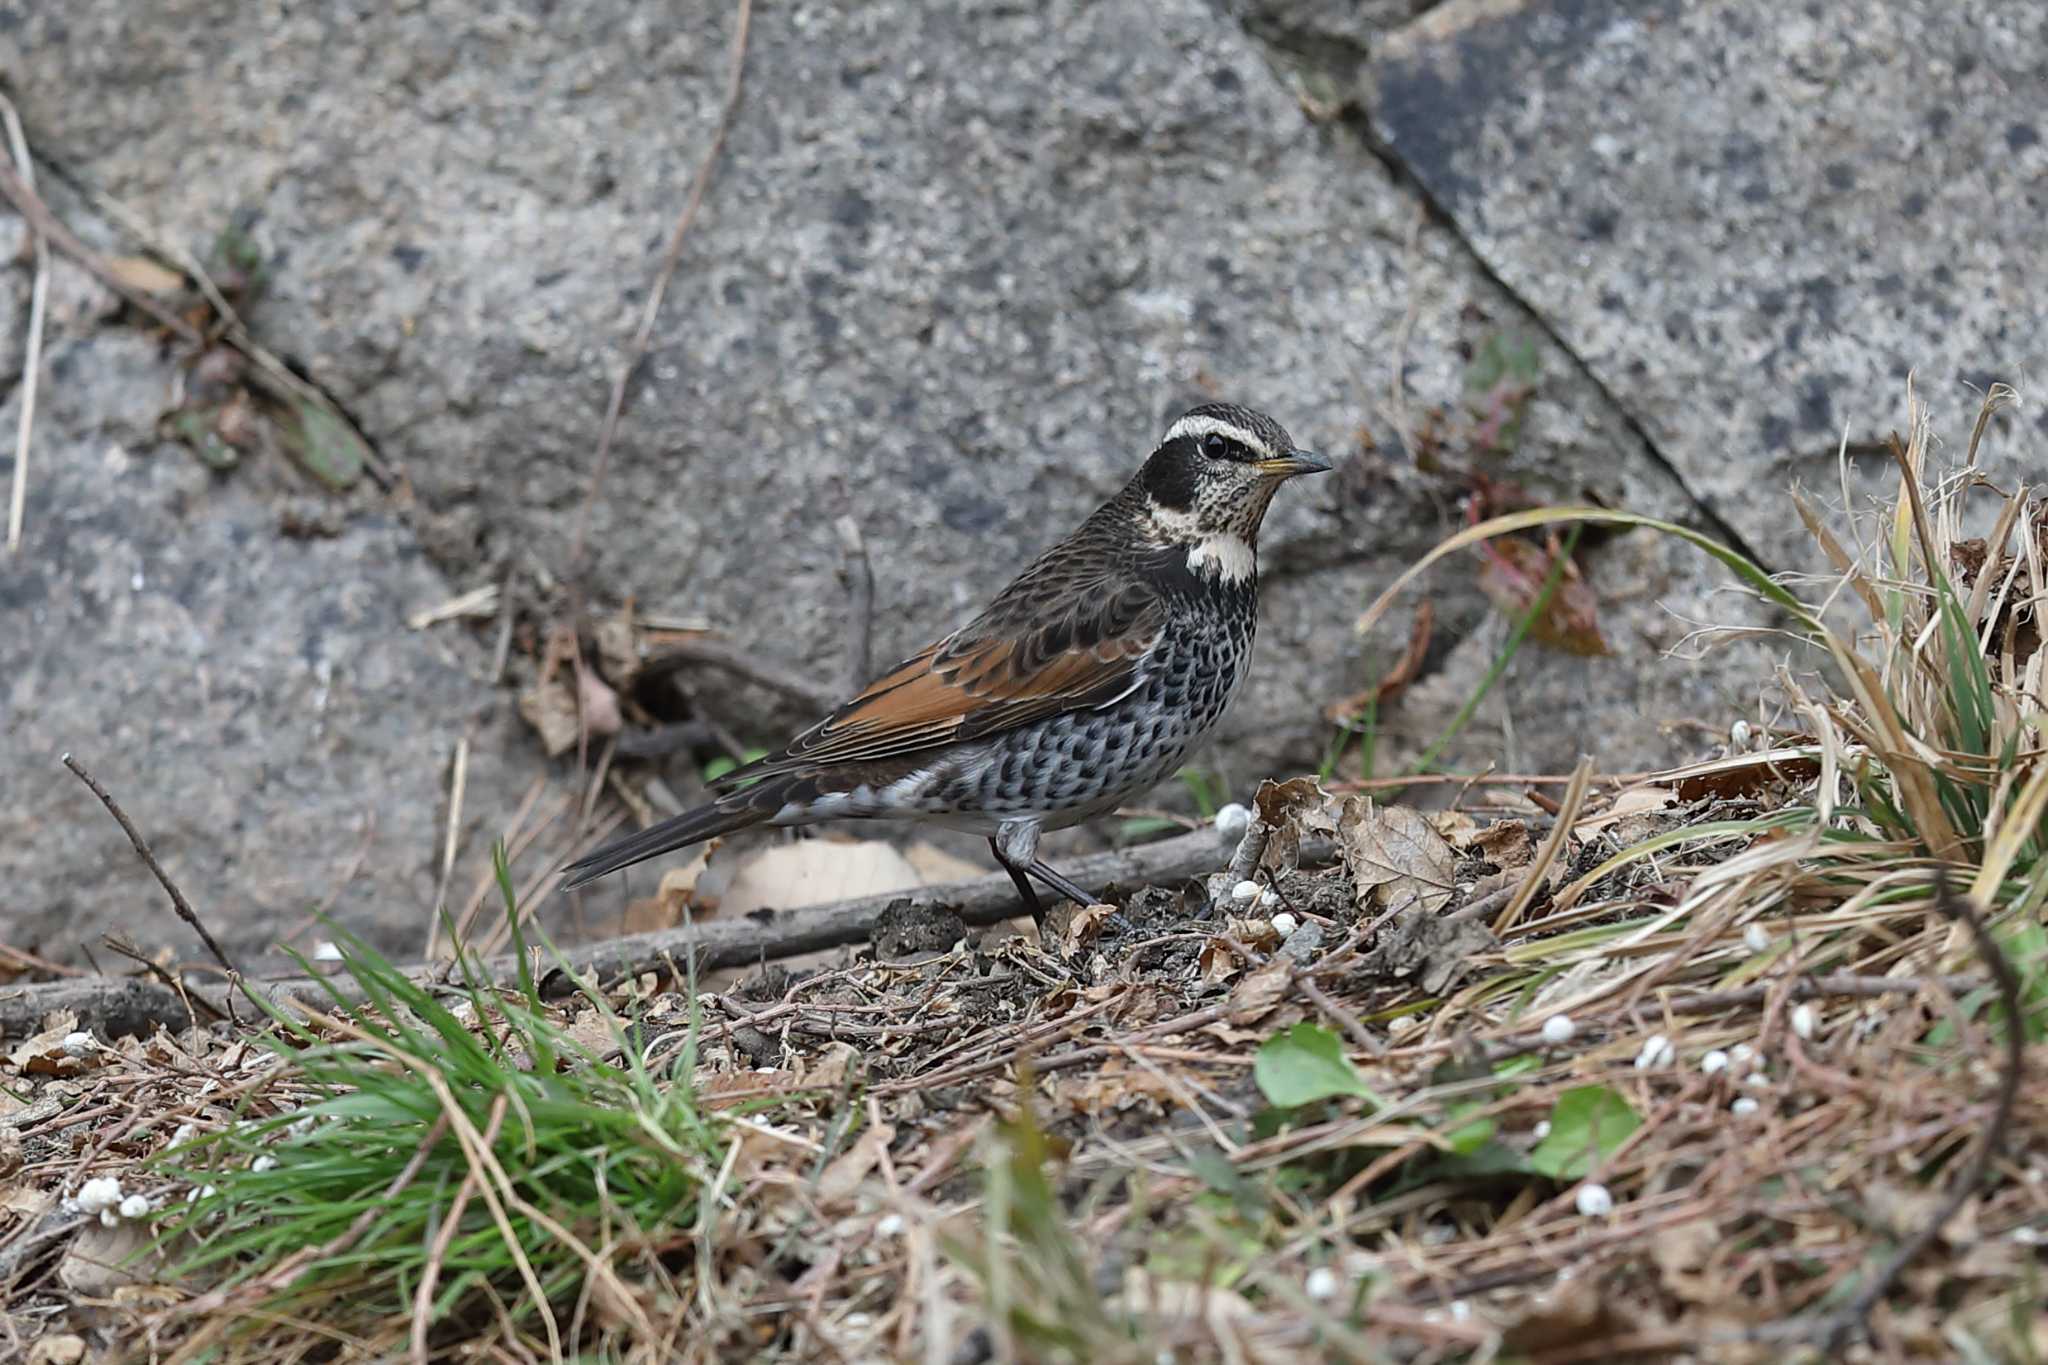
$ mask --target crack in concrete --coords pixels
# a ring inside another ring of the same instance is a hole
[[[1669,477],[1707,528],[1728,546],[1769,571],[1766,561],[1738,530],[1697,493],[1638,418],[1543,313],[1522,296],[1482,256],[1451,213],[1410,170],[1390,145],[1377,135],[1365,110],[1354,102],[1338,118],[1372,157],[1379,162],[1405,191],[1414,194],[1457,244],[1473,266],[1522,310],[1528,322],[1551,341],[1614,412],[1627,431],[1640,441],[1646,453]]]
[[[1730,547],[1769,571],[1769,565],[1740,532],[1697,493],[1641,422],[1550,321],[1489,264],[1445,205],[1433,195],[1374,127],[1361,99],[1353,94],[1336,114],[1333,124],[1349,133],[1361,149],[1384,169],[1396,187],[1412,195],[1455,242],[1470,264],[1519,308],[1530,324],[1559,349],[1661,470],[1668,475],[1701,523]],[[1359,72],[1371,55],[1359,45],[1342,37],[1289,30],[1249,14],[1230,16],[1243,32],[1273,58],[1314,67],[1355,91]],[[1409,20],[1411,24],[1436,5],[1430,4]]]

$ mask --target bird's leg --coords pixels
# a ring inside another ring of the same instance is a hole
[[[1101,897],[1082,888],[1076,883],[1040,860],[1035,860],[1029,864],[1027,871],[1051,888],[1081,906],[1085,906],[1100,903]]]
[[[996,837],[990,837],[988,842],[993,856],[1010,876],[1019,891],[1020,897],[1036,923],[1042,926],[1045,918],[1045,910],[1035,888],[1023,869],[1012,863],[1005,855]]]

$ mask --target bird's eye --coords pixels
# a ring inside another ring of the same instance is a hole
[[[1229,447],[1229,443],[1225,437],[1217,433],[1211,433],[1204,438],[1203,445],[1204,453],[1213,458],[1226,458]]]

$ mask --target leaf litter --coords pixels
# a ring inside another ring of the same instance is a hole
[[[2044,518],[2024,490],[1959,591],[1929,576],[1909,525],[1847,555],[1851,593],[1881,608],[1836,692],[1787,674],[1776,720],[1697,764],[1656,775],[1579,776],[1571,803],[1476,778],[1458,808],[1425,813],[1301,779],[1259,791],[1250,901],[1192,880],[1056,913],[1043,941],[1019,926],[973,934],[915,913],[890,929],[888,946],[699,992],[659,974],[600,984],[540,1012],[574,1047],[537,1041],[503,1053],[521,1068],[625,1067],[688,1099],[701,1206],[684,1226],[634,1226],[606,1202],[549,1216],[580,1250],[587,1292],[558,1281],[540,1313],[517,1278],[444,1269],[421,1359],[485,1347],[518,1359],[608,1352],[673,1359],[1374,1360],[1661,1358],[2027,1358],[2048,1349],[2037,1307],[2048,1213],[2048,1101],[1995,1064],[1996,1040],[2016,1024],[2030,1069],[2048,1061],[2040,634],[2034,624]],[[413,1349],[415,1308],[333,1284],[317,1322],[269,1307],[283,1278],[259,1261],[231,1282],[161,1275],[88,1302],[58,1274],[85,1180],[116,1177],[161,1211],[195,1193],[155,1164],[171,1143],[216,1133],[291,1157],[292,1125],[330,1105],[284,1049],[218,1027],[132,1039],[75,1042],[75,1021],[54,1019],[0,1063],[0,1134],[0,1276],[16,1341],[83,1339],[99,1359],[146,1340],[160,1359],[393,1358]],[[461,1237],[486,1241],[537,1114],[464,1139],[437,1208]],[[2023,985],[2011,1020],[1981,959],[1929,892],[1938,867],[1985,906]],[[1951,1186],[2008,1090],[2012,1126],[1981,1185]],[[1843,1355],[1811,1329],[1872,1283],[1883,1291]],[[1888,1251],[1924,1226],[1958,1196],[1933,1248],[1891,1279],[1874,1278]],[[488,1057],[512,1017],[489,1002],[453,1017]],[[458,1140],[422,1116],[390,1141],[426,1153]],[[316,1040],[375,1025],[374,1012],[308,1023]],[[1930,483],[1936,528],[1972,484]]]

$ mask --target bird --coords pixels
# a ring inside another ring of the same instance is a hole
[[[1324,457],[1298,447],[1274,418],[1235,404],[1208,402],[1178,416],[1129,482],[1067,537],[1040,555],[972,620],[892,668],[781,748],[718,778],[710,802],[604,846],[567,866],[566,890],[630,865],[750,826],[797,826],[849,818],[925,821],[981,834],[1039,925],[1047,913],[1033,881],[1084,906],[1097,897],[1038,857],[1041,835],[1109,813],[1171,774],[1220,721],[1245,680],[1257,622],[1257,536],[1270,502],[1283,482],[1332,468]]]

